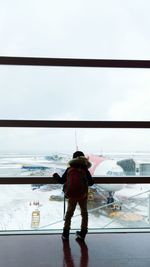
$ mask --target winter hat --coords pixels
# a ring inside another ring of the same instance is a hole
[[[84,153],[81,151],[77,151],[73,153],[73,158],[82,157],[80,156],[84,157]]]
[[[90,168],[92,165],[85,156],[83,152],[79,151],[75,151],[77,152],[74,152],[73,157],[73,159],[69,161],[69,165],[72,166],[82,165],[88,167],[86,168]]]

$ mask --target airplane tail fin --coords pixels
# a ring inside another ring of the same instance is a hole
[[[95,170],[99,164],[103,162],[105,159],[106,161],[106,158],[102,156],[93,155],[89,155],[87,156],[88,160],[92,163],[92,166],[89,170],[92,176],[94,175]]]

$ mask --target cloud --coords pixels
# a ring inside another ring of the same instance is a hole
[[[149,48],[150,42],[148,33],[150,24],[148,11],[150,7],[149,0],[144,0],[144,5],[142,1],[135,0],[123,2],[119,0],[107,0],[103,1],[95,0],[94,1],[86,0],[71,2],[68,0],[61,1],[61,0],[50,1],[46,0],[31,0],[23,1],[15,0],[12,2],[9,0],[1,1],[0,20],[0,31],[2,36],[0,46],[1,55],[27,56],[60,57],[103,58],[124,58],[128,59],[132,56],[132,59],[149,58],[150,53]]]
[[[149,29],[150,23],[149,14],[150,4],[148,0],[141,1],[135,0],[131,1],[109,0],[102,1],[78,0],[74,2],[57,0],[53,1],[45,0],[34,0],[20,1],[0,0],[0,32],[1,36],[0,49],[1,55],[18,56],[89,58],[149,59],[150,54],[149,45],[150,47]],[[0,119],[29,119],[108,120],[149,120],[150,113],[149,102],[150,95],[149,90],[150,83],[148,70],[88,68],[69,68],[0,66]],[[65,150],[74,148],[74,134],[71,129],[35,130],[31,129],[25,130],[0,129],[1,149],[12,150]],[[120,134],[111,130],[97,131],[95,129],[83,131],[80,128],[78,132],[80,145],[85,150],[96,150],[133,149],[145,149],[148,142],[147,130],[139,136],[137,132],[133,135],[125,131]],[[138,139],[138,145],[133,141]],[[142,138],[145,142],[142,146]]]
[[[133,76],[129,77],[132,79],[128,79],[128,88],[123,83],[123,87],[122,90],[127,94],[123,97],[117,102],[114,103],[111,107],[109,111],[109,114],[112,120],[135,120],[140,121],[145,120],[149,121],[150,119],[150,104],[149,106],[150,98],[150,85],[149,70],[135,70],[133,74]]]

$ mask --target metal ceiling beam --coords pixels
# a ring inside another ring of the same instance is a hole
[[[150,60],[132,60],[112,59],[89,59],[69,58],[53,58],[33,57],[18,57],[0,56],[0,65],[18,65],[18,66],[22,65],[27,66],[25,65],[32,66],[45,66],[66,67],[92,67],[111,68],[150,68]]]

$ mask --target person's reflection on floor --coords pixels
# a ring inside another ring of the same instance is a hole
[[[84,241],[77,239],[76,240],[80,247],[81,251],[80,266],[81,267],[88,267],[89,256],[88,255],[88,248],[85,242],[86,241]]]
[[[71,249],[70,245],[69,240],[66,241],[62,240],[63,244],[64,259],[64,263],[65,265],[63,266],[70,267],[75,267],[73,260],[73,258],[71,253]]]
[[[70,267],[76,267],[76,265],[75,263],[79,262],[77,261],[79,260],[75,258],[76,256],[73,257],[69,241],[62,241],[63,243],[64,260],[64,262],[65,265],[63,266]],[[80,258],[80,267],[88,267],[88,259],[89,261],[88,252],[88,248],[85,242],[86,241],[81,241],[77,239],[76,240],[80,248],[80,253],[81,251]]]

